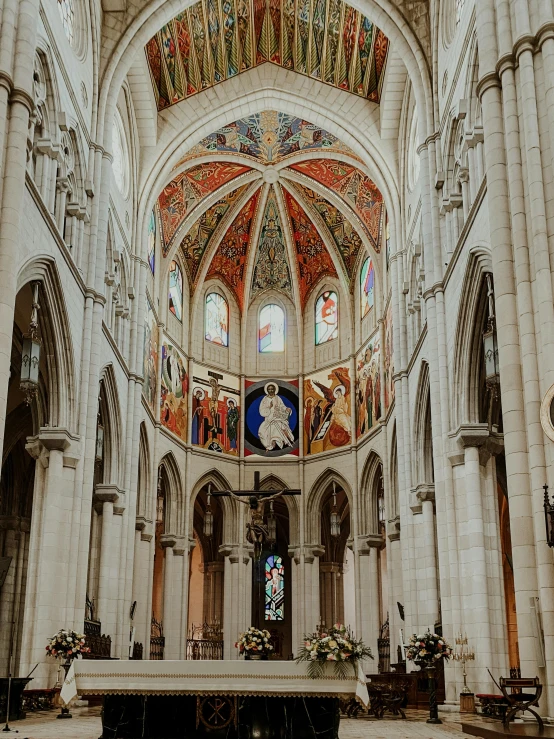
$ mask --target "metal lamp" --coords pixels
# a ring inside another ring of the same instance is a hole
[[[41,347],[42,342],[38,334],[38,311],[40,307],[38,301],[39,282],[33,283],[33,298],[30,325],[29,330],[23,337],[20,389],[25,395],[25,401],[28,406],[38,394],[39,384],[39,371]]]
[[[270,503],[270,510],[269,514],[267,518],[268,542],[270,544],[275,544],[277,539],[277,529],[276,518],[274,512],[274,505],[272,500]]]
[[[333,483],[333,505],[332,510],[330,516],[330,533],[333,538],[338,538],[340,535],[340,517],[337,508],[337,503],[336,494],[335,483]]]
[[[211,537],[213,534],[213,530],[214,520],[213,513],[211,507],[211,484],[208,489],[206,510],[204,516],[203,528],[203,532],[206,537]]]
[[[549,547],[554,547],[554,501],[550,502],[548,493],[549,487],[546,483],[543,487],[544,491],[544,507],[545,515],[546,535],[546,539]]]
[[[492,428],[493,406],[498,397],[498,393],[500,382],[499,358],[494,303],[494,294],[491,275],[487,273],[486,277],[487,283],[487,293],[489,304],[489,315],[485,331],[483,333],[484,358],[485,362],[485,384],[490,393],[488,416],[488,422],[489,432]]]

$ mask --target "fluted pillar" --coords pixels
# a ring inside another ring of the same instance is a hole
[[[371,648],[374,659],[378,661],[378,641],[381,623],[380,606],[379,561],[379,550],[383,545],[383,537],[379,534],[372,534],[358,537],[359,577],[359,581],[356,588],[361,602],[361,622],[358,626],[360,638]],[[369,669],[373,670],[370,666],[366,665]]]

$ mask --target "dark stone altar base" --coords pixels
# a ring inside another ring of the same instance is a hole
[[[178,695],[158,696],[124,695],[106,695],[104,699],[102,739],[217,739],[338,739],[340,715],[338,698],[296,697],[218,697],[236,705],[238,709],[236,720],[232,720],[226,728],[207,728],[197,717],[197,696]],[[209,718],[213,712],[208,709],[204,715]]]

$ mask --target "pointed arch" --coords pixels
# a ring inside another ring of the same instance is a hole
[[[104,426],[104,478],[102,482],[106,484],[114,484],[121,488],[123,487],[123,478],[124,470],[121,461],[123,457],[123,423],[118,389],[113,364],[109,363],[101,370],[99,392],[99,409],[101,413]]]
[[[327,468],[318,477],[311,487],[307,497],[306,506],[307,515],[306,518],[306,541],[313,544],[320,543],[321,535],[321,509],[325,496],[333,487],[333,483],[345,493],[351,509],[353,504],[353,496],[351,487],[344,477],[335,470],[331,468]]]
[[[289,518],[289,526],[290,546],[294,546],[298,544],[299,540],[299,506],[298,499],[293,496],[284,496],[282,499],[288,510]],[[290,486],[275,474],[270,473],[263,478],[260,482],[260,490],[264,491],[271,490],[278,490],[289,489]]]
[[[413,470],[413,482],[415,486],[423,484],[434,484],[433,450],[431,408],[429,364],[423,360],[421,367],[416,396],[416,403],[414,411],[414,426],[413,437],[414,441]]]
[[[148,518],[148,513],[153,510],[153,503],[152,499],[153,486],[151,482],[151,458],[147,430],[144,420],[140,425],[139,434],[139,465],[137,483],[137,501],[136,508],[137,516]]]
[[[64,292],[62,288],[60,275],[54,258],[49,255],[37,255],[22,266],[17,279],[17,293],[28,283],[36,281],[40,282],[39,299],[40,306],[39,315],[40,330],[43,344],[42,349],[47,368],[48,398],[47,412],[40,419],[40,425],[66,428],[72,432],[77,432],[77,399],[75,369],[75,360],[71,326]]]
[[[458,317],[456,327],[454,348],[453,407],[453,427],[457,428],[464,423],[479,422],[479,384],[482,337],[481,333],[486,309],[486,296],[483,286],[487,273],[492,274],[492,263],[490,249],[484,246],[476,246],[470,252],[460,295]]]
[[[158,474],[162,476],[165,486],[165,529],[164,533],[179,536],[184,536],[183,514],[184,506],[184,501],[182,481],[178,464],[173,452],[169,451],[163,456],[158,467]]]
[[[362,472],[359,491],[360,503],[360,511],[359,530],[360,534],[379,534],[378,502],[378,498],[384,484],[383,477],[383,465],[381,457],[373,449],[369,454],[364,465]]]

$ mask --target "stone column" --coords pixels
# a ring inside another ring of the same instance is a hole
[[[387,568],[389,588],[389,601],[388,605],[389,619],[390,645],[391,664],[397,663],[397,648],[400,642],[400,629],[404,629],[404,622],[401,618],[397,604],[403,602],[402,580],[402,553],[400,523],[400,516],[395,517],[387,522]]]
[[[314,632],[316,626],[322,622],[323,614],[320,598],[320,579],[319,558],[323,555],[325,551],[324,547],[318,546],[306,546],[304,554],[304,593],[301,594],[304,600],[305,612],[305,618],[303,632],[308,633]]]
[[[165,638],[164,659],[176,659],[176,654],[178,651],[178,641],[176,637],[174,626],[174,617],[173,608],[175,600],[174,555],[174,549],[177,539],[176,535],[170,534],[163,534],[160,539],[160,543],[164,551],[163,592],[163,633]]]
[[[435,485],[423,484],[416,487],[416,498],[421,506],[423,534],[423,561],[420,560],[420,572],[422,576],[418,583],[419,597],[419,618],[420,628],[429,625],[433,630],[439,615],[438,573],[436,553],[436,529],[434,508],[435,498]]]
[[[379,563],[379,550],[383,545],[383,537],[379,534],[371,534],[358,537],[359,573],[359,583],[357,583],[357,593],[361,603],[361,622],[358,626],[359,636],[372,651],[375,661],[372,665],[366,664],[365,667],[375,672],[378,661],[378,641],[381,623],[380,610]]]
[[[244,627],[244,602],[236,595],[240,592],[241,564],[240,547],[230,545],[220,547],[220,552],[225,555],[224,574],[224,609],[223,629],[224,649],[224,659],[238,659],[238,653],[234,646],[239,634]],[[250,621],[250,613],[247,620]]]

